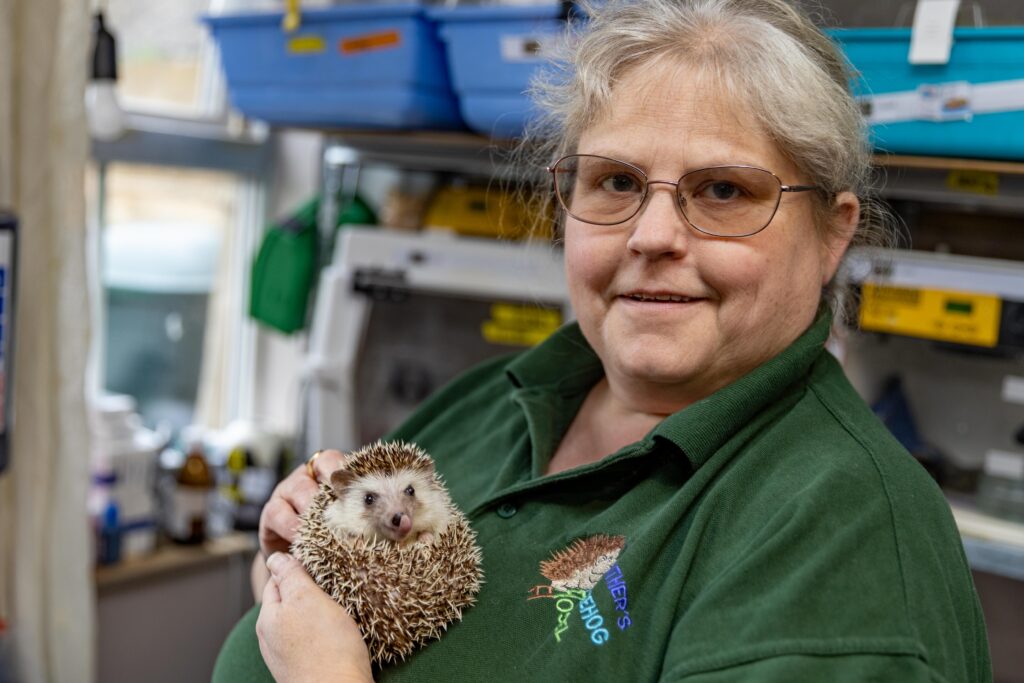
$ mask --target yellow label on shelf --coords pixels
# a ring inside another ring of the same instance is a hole
[[[860,327],[865,330],[898,334],[976,346],[995,347],[998,341],[1001,301],[998,296],[985,294],[882,286],[867,283],[863,285],[860,312]]]
[[[496,303],[491,306],[491,319],[484,322],[481,326],[481,333],[486,340],[491,343],[518,346],[533,346],[544,340],[562,324],[562,314],[560,310],[522,304]]]
[[[287,51],[292,54],[305,54],[322,53],[326,51],[327,42],[322,36],[307,34],[290,38],[287,42]]]
[[[946,184],[948,188],[956,191],[993,196],[998,195],[999,191],[999,175],[993,172],[972,170],[954,169],[947,174]]]

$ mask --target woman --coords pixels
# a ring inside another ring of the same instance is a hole
[[[403,664],[377,673],[378,680],[438,680],[935,681],[985,681],[991,678],[983,621],[954,524],[940,491],[870,413],[824,348],[832,317],[828,302],[844,252],[871,230],[859,203],[869,163],[863,127],[841,59],[827,39],[783,0],[647,0],[597,7],[570,60],[571,77],[540,86],[540,99],[554,123],[551,176],[563,213],[566,270],[577,320],[532,351],[479,366],[440,392],[393,435],[429,450],[482,543],[486,585],[463,621]],[[261,615],[243,620],[221,655],[215,681],[267,678],[255,644],[278,681],[371,680],[373,673],[355,625],[287,555],[273,554]],[[316,482],[301,470],[281,484],[264,515],[260,538],[265,552],[284,551]],[[336,451],[317,458],[315,475],[322,481],[339,461]]]

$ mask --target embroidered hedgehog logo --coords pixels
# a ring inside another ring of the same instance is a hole
[[[574,541],[568,548],[555,552],[549,560],[540,563],[540,573],[551,582],[552,586],[557,590],[576,589],[588,591],[598,584],[601,578],[615,563],[625,544],[625,538],[621,536],[596,535]]]
[[[558,620],[553,633],[556,641],[561,644],[563,635],[570,627],[570,615],[576,610],[593,644],[602,646],[611,636],[592,591],[603,579],[614,603],[615,610],[620,613],[616,621],[619,630],[623,631],[631,625],[625,579],[617,561],[626,544],[623,536],[595,535],[576,540],[565,549],[554,552],[548,560],[540,562],[540,574],[550,581],[550,585],[536,585],[529,592],[528,601],[543,598],[554,600]]]

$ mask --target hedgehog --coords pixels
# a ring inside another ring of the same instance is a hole
[[[413,443],[377,441],[348,455],[339,470],[331,474],[331,484],[322,484],[310,507],[300,517],[301,522],[292,551],[319,586],[348,611],[360,628],[375,666],[401,661],[419,646],[440,637],[451,622],[461,620],[463,610],[473,605],[482,582],[481,553],[466,519],[451,501],[429,455]]]

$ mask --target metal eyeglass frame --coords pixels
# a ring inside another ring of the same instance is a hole
[[[649,188],[650,184],[664,184],[673,186],[675,190],[676,204],[687,224],[701,233],[716,237],[727,238],[740,238],[752,236],[762,231],[772,222],[780,204],[782,192],[803,192],[821,190],[821,186],[805,185],[788,185],[783,183],[779,177],[770,171],[753,165],[735,164],[720,165],[696,169],[684,173],[676,182],[650,179],[644,171],[633,164],[609,157],[587,154],[572,154],[563,156],[545,169],[552,175],[554,193],[559,203],[567,214],[580,221],[594,225],[609,226],[623,224],[638,215],[645,205],[650,195]],[[753,231],[737,235],[723,235],[709,231],[693,223],[687,214],[679,189],[684,178],[691,174],[721,168],[747,168],[767,173],[778,182],[779,191],[771,214],[763,225]],[[601,222],[584,219],[570,211],[558,188],[557,167],[566,160],[581,157],[601,159],[619,164],[634,170],[644,180],[642,197],[634,212],[625,218],[610,222]]]

